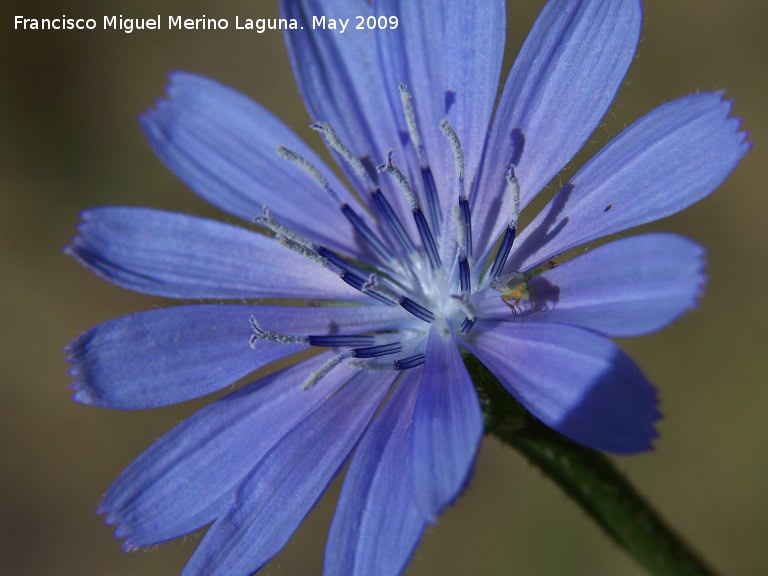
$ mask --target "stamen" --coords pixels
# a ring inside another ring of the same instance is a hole
[[[518,224],[520,209],[520,193],[519,182],[517,178],[514,165],[511,165],[506,174],[506,178],[512,201],[511,211],[509,223],[509,226],[516,229]]]
[[[441,268],[442,264],[433,235],[419,205],[415,195],[408,182],[406,177],[394,163],[392,159],[392,150],[388,152],[387,163],[379,166],[378,169],[381,173],[385,171],[391,174],[405,194],[410,207],[432,269],[436,269]]]
[[[361,277],[353,271],[344,270],[340,275],[341,279],[350,286],[359,291],[385,304],[392,306],[397,304],[399,302],[394,302],[388,299],[384,296],[368,288],[368,283],[366,279]]]
[[[378,256],[387,263],[391,263],[394,259],[388,248],[384,244],[359,215],[347,204],[343,204],[340,209],[355,229],[363,238]]]
[[[388,372],[392,370],[393,366],[392,362],[377,360],[379,359],[360,359],[352,358],[346,363],[349,367],[357,371],[373,373]]]
[[[414,218],[432,269],[436,270],[442,267],[442,262],[437,249],[435,241],[428,224],[420,208],[417,208],[413,213]]]
[[[416,252],[415,246],[411,240],[393,209],[380,190],[377,188],[371,194],[374,202],[380,214],[407,254]]]
[[[255,333],[250,339],[249,343],[251,348],[255,348],[257,341],[261,340],[283,344],[309,344],[308,337],[304,337],[285,334],[277,332],[269,331],[262,329],[255,317],[251,315],[250,324]]]
[[[398,353],[402,351],[402,344],[399,342],[394,342],[392,343],[361,348],[352,349],[350,352],[352,357],[357,358],[373,358]]]
[[[340,276],[343,281],[352,287],[359,291],[364,292],[363,287],[365,283],[365,279],[360,276],[354,272],[344,270]]]
[[[362,291],[367,294],[375,295],[385,299],[388,304],[395,305],[399,304],[400,296],[397,292],[378,279],[377,275],[372,273],[362,287]]]
[[[348,364],[350,367],[359,371],[372,372],[380,372],[392,370],[392,363],[366,359],[351,359]]]
[[[440,207],[437,189],[432,172],[429,166],[421,168],[422,179],[426,193],[427,201],[431,220],[435,229],[436,236],[440,237],[442,222],[442,213]]]
[[[366,278],[369,272],[347,260],[335,252],[323,246],[318,246],[317,251],[318,255],[327,259],[332,264],[344,271],[353,273],[361,278]]]
[[[395,213],[360,159],[340,140],[335,132],[327,122],[315,122],[309,127],[321,133],[330,147],[338,153],[352,168],[355,174],[362,179],[382,217],[387,223],[407,253],[415,252],[415,247],[402,226]],[[350,218],[350,214],[344,213],[347,217],[358,230],[371,244],[378,253],[389,262],[393,260],[392,256],[383,244],[376,240],[372,240],[375,236],[360,218]]]
[[[325,347],[340,347],[363,346],[370,346],[374,344],[375,340],[375,336],[343,335],[328,335],[316,336],[307,336],[307,343],[312,346]]]
[[[332,263],[326,258],[320,255],[312,248],[299,243],[290,238],[278,234],[275,239],[279,244],[287,248],[321,266],[340,276],[345,271]]]
[[[508,226],[506,230],[495,259],[490,271],[490,277],[495,278],[499,276],[505,264],[511,250],[511,248],[515,238],[516,228]]]
[[[393,162],[393,150],[389,149],[387,156],[387,160],[386,163],[379,165],[377,168],[379,172],[387,172],[393,176],[403,192],[404,192],[410,208],[413,211],[419,208],[417,199],[405,176]]]
[[[315,122],[309,127],[321,133],[330,147],[334,150],[351,166],[353,170],[363,181],[371,195],[374,202],[381,216],[387,223],[391,231],[395,235],[407,254],[414,253],[416,249],[389,203],[385,198],[360,159],[340,140],[330,125],[325,122]]]
[[[470,269],[467,258],[463,255],[460,255],[458,260],[459,264],[459,272],[460,284],[462,293],[469,293],[471,290],[470,273]]]
[[[342,201],[341,199],[318,169],[307,160],[295,152],[281,145],[277,146],[277,152],[279,156],[293,162],[308,173],[331,197],[339,206],[342,212],[355,229],[366,241],[378,256],[388,263],[393,261],[393,257],[386,246],[375,234],[362,218],[347,203]]]
[[[465,314],[472,321],[476,320],[477,316],[475,309],[471,301],[470,296],[468,292],[462,292],[459,294],[454,294],[450,296],[456,300],[459,307]]]
[[[264,216],[254,218],[254,222],[270,229],[275,233],[274,240],[283,246],[289,249],[336,274],[340,276],[346,267],[338,265],[319,253],[322,248],[317,246],[309,240],[301,235],[295,232],[273,219],[268,209],[264,206]]]
[[[429,310],[418,304],[406,296],[401,296],[399,302],[400,306],[418,318],[428,323],[432,323],[435,319],[435,315]]]
[[[460,224],[457,228],[457,241],[460,246],[463,245],[467,260],[472,257],[473,248],[470,205],[466,196],[459,195],[459,220]]]
[[[327,122],[315,122],[309,127],[321,134],[325,139],[329,146],[339,154],[350,166],[357,175],[364,181],[369,191],[376,189],[376,185],[360,159],[341,141],[335,132]]]
[[[459,295],[454,294],[450,296],[456,300],[459,307],[464,313],[465,317],[462,323],[461,330],[460,328],[462,334],[467,334],[473,327],[477,319],[477,314],[474,306],[471,300],[469,291],[462,290],[462,291]]]
[[[443,133],[448,139],[451,145],[454,154],[455,166],[459,181],[459,193],[461,197],[465,197],[464,186],[465,168],[464,155],[460,140],[453,127],[447,119],[443,119],[440,123],[440,127]]]
[[[343,281],[354,288],[362,292],[364,292],[365,279],[360,276],[354,272],[346,270],[344,270],[340,276]]]
[[[311,176],[317,182],[319,186],[325,190],[338,205],[344,204],[340,198],[317,168],[304,158],[297,153],[281,145],[277,145],[277,153],[280,157],[288,160],[296,164]]]
[[[401,103],[403,108],[408,128],[411,141],[413,143],[420,166],[423,168],[427,165],[425,153],[422,141],[416,120],[414,107],[413,106],[412,97],[406,85],[400,83],[399,87]]]
[[[407,124],[411,141],[413,144],[421,170],[424,187],[431,220],[435,229],[436,233],[439,237],[442,221],[438,197],[433,175],[429,166],[417,122],[411,94],[408,89],[403,83],[399,85],[401,101]]]
[[[376,286],[378,281],[377,275],[372,273],[368,278],[368,280],[362,285],[362,289],[364,292],[373,290]]]
[[[467,259],[471,259],[473,250],[471,220],[471,214],[469,202],[465,193],[465,162],[463,150],[459,137],[450,123],[447,119],[443,119],[440,123],[441,129],[450,142],[453,151],[455,163],[455,167],[459,183],[459,207],[460,211],[457,229],[457,241],[459,246],[463,246],[465,255]]]
[[[267,206],[263,206],[263,216],[258,216],[253,219],[253,222],[257,224],[265,227],[272,231],[276,237],[281,236],[287,238],[296,243],[312,249],[313,244],[310,240],[275,220],[272,216]]]
[[[398,371],[410,369],[418,366],[424,364],[425,360],[425,354],[418,354],[413,356],[395,361],[394,364],[394,369]]]
[[[506,176],[507,185],[512,198],[511,214],[509,223],[490,271],[490,276],[492,279],[498,277],[506,263],[514,241],[518,223],[519,215],[520,194],[519,183],[516,177],[514,166],[510,166]]]
[[[464,320],[460,330],[462,334],[468,334],[474,326],[476,322],[476,320],[472,320],[468,317],[464,319]]]
[[[341,354],[330,359],[319,368],[311,373],[304,382],[301,389],[305,391],[312,388],[325,376],[333,369],[337,366],[346,358],[350,356],[349,352]]]

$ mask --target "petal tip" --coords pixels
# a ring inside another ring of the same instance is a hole
[[[82,388],[76,388],[76,383],[72,383],[71,388],[76,390],[72,396],[72,400],[83,405],[94,406],[101,406],[102,403],[97,395],[93,394],[93,391],[84,387]]]

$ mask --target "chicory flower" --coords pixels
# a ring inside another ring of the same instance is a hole
[[[284,0],[281,17],[298,25],[284,34],[297,82],[317,129],[351,185],[350,190],[295,133],[257,104],[212,80],[181,72],[172,76],[167,97],[141,119],[148,140],[160,159],[199,195],[226,212],[255,223],[259,231],[180,214],[130,206],[88,210],[68,253],[103,278],[129,289],[165,297],[233,302],[174,306],[135,314],[97,325],[69,345],[77,402],[119,409],[153,408],[213,393],[280,359],[297,357],[295,362],[215,401],[164,435],[121,474],[99,505],[127,549],[156,544],[212,524],[184,571],[184,575],[249,575],[277,554],[341,469],[350,461],[328,541],[325,574],[398,574],[403,570],[423,531],[466,486],[483,432],[482,414],[461,350],[475,354],[521,404],[550,427],[587,446],[621,454],[649,449],[658,415],[655,392],[636,365],[609,338],[657,331],[694,305],[703,282],[701,248],[672,234],[649,234],[617,240],[567,260],[565,253],[584,244],[674,213],[706,196],[723,181],[749,147],[721,93],[699,93],[664,104],[630,126],[590,160],[518,235],[519,212],[571,159],[598,125],[618,90],[636,49],[642,16],[639,1],[553,0],[545,6],[514,64],[494,112],[505,36],[504,1],[420,1]],[[320,16],[366,23],[343,33],[313,28],[313,17]]]

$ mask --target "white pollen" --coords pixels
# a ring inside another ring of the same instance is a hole
[[[335,132],[327,122],[315,122],[309,126],[321,134],[326,140],[329,146],[339,154],[352,168],[355,173],[363,180],[370,191],[374,190],[376,186],[367,170],[359,158],[343,143]]]
[[[387,172],[392,175],[399,186],[404,193],[408,202],[409,206],[412,211],[419,209],[419,205],[417,200],[415,194],[409,184],[406,177],[394,163],[392,158],[393,156],[393,150],[389,149],[387,156],[387,162],[378,166],[378,172]]]
[[[303,157],[297,153],[281,145],[277,145],[277,154],[281,157],[294,163],[304,170],[319,186],[329,194],[334,201],[339,205],[343,204],[340,198],[330,185],[326,179],[316,167]]]
[[[506,177],[509,192],[511,197],[512,203],[509,224],[510,227],[517,228],[520,210],[520,189],[518,180],[516,176],[514,166],[510,166],[507,172]]]
[[[459,181],[459,192],[460,196],[464,196],[465,163],[463,149],[459,137],[450,123],[446,118],[440,121],[440,127],[443,133],[449,140],[454,155],[455,167]]]
[[[335,356],[330,359],[319,368],[311,373],[307,378],[302,385],[302,390],[309,390],[314,387],[317,383],[333,369],[339,365],[348,355],[346,353]]]
[[[422,169],[427,166],[426,157],[423,144],[416,120],[415,110],[413,104],[412,97],[406,85],[400,83],[399,88],[401,101],[411,141],[413,143],[419,163]]]

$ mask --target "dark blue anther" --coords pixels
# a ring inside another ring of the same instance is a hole
[[[468,334],[476,323],[476,320],[471,320],[467,317],[465,317],[465,318],[462,325],[460,330],[462,334]]]
[[[342,270],[352,273],[361,278],[365,281],[370,274],[371,273],[367,271],[347,260],[337,253],[329,249],[322,246],[317,247],[317,253]]]
[[[458,261],[459,265],[459,274],[461,290],[463,292],[470,292],[471,285],[470,280],[470,268],[467,259],[464,255],[460,256]]]
[[[459,204],[461,215],[465,228],[464,246],[467,258],[471,258],[473,249],[471,221],[471,214],[469,202],[466,196],[459,196]]]
[[[394,361],[394,370],[405,370],[413,368],[418,366],[424,364],[425,360],[425,354],[418,354],[413,356],[399,360]]]
[[[363,286],[366,282],[366,278],[362,278],[357,274],[348,270],[344,270],[340,276],[343,281],[357,290],[362,291]]]
[[[374,202],[390,229],[395,235],[406,253],[412,253],[416,251],[415,247],[391,206],[379,189],[375,189],[371,194]]]
[[[442,220],[439,199],[433,175],[430,168],[428,166],[421,169],[423,182],[426,193],[426,197],[431,220],[437,236],[440,235]]]
[[[399,303],[404,309],[418,318],[428,323],[432,323],[436,318],[432,312],[405,296],[401,296]]]
[[[343,281],[355,289],[389,306],[394,306],[394,303],[382,295],[372,290],[364,290],[364,286],[368,283],[368,279],[360,277],[358,274],[350,271],[344,270],[340,276]]]
[[[386,262],[393,260],[393,257],[389,250],[384,244],[376,235],[362,218],[347,204],[343,204],[341,207],[342,212],[358,233],[362,236],[377,255]]]
[[[307,340],[309,345],[323,347],[335,347],[358,346],[372,346],[375,340],[373,336],[345,335],[324,335],[322,336],[308,336]]]
[[[506,262],[510,252],[515,238],[516,228],[510,225],[507,228],[493,264],[490,270],[490,277],[493,279],[499,277],[500,274]]]
[[[439,269],[442,265],[435,241],[425,217],[421,209],[417,207],[412,211],[414,219],[425,249],[432,269],[435,270]]]
[[[356,358],[371,358],[378,357],[401,352],[402,350],[402,344],[398,341],[393,343],[363,348],[358,348],[351,350],[352,356]]]

